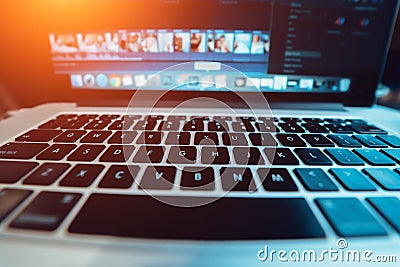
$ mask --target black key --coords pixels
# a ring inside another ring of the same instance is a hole
[[[270,133],[251,133],[250,132],[249,137],[251,141],[254,146],[276,146],[277,144],[277,143]]]
[[[248,142],[244,134],[242,133],[223,133],[222,136],[223,141],[224,145],[229,146],[247,146],[248,144]]]
[[[279,120],[278,118],[274,117],[259,117],[258,120],[264,122],[278,122]]]
[[[329,133],[329,129],[328,131],[325,127],[318,123],[306,123],[301,125],[311,133]]]
[[[219,142],[217,133],[207,132],[201,132],[195,134],[194,144],[197,145],[219,145]]]
[[[131,144],[136,136],[137,136],[137,132],[135,131],[117,131],[109,138],[107,142],[110,144]]]
[[[306,143],[302,140],[301,139],[298,135],[294,134],[277,134],[276,136],[283,146],[296,147],[306,147]]]
[[[310,168],[303,168],[301,169],[295,169],[294,171],[296,175],[297,175],[299,179],[308,191],[338,191],[337,187],[330,179],[325,173],[322,169]]]
[[[220,177],[222,184],[223,190],[228,191],[237,191],[254,192],[257,190],[256,185],[253,179],[253,176],[249,168],[224,168],[226,167],[220,169]]]
[[[62,120],[67,121],[71,119],[75,118],[79,115],[75,114],[60,114],[62,115],[58,115],[57,118],[56,116],[57,120]]]
[[[303,138],[312,146],[315,147],[334,147],[335,145],[328,139],[324,136],[319,134],[303,134],[302,137]]]
[[[36,185],[50,185],[54,183],[63,173],[65,173],[70,166],[70,164],[64,163],[45,163],[39,167],[23,181],[23,184]]]
[[[160,144],[161,142],[162,137],[162,133],[160,132],[149,131],[145,131],[140,135],[136,141],[137,144]]]
[[[328,137],[341,147],[361,147],[361,145],[359,142],[347,135],[328,135]]]
[[[105,146],[103,145],[82,145],[76,149],[67,159],[70,161],[92,161],[96,159],[100,153],[104,150]]]
[[[84,127],[84,129],[93,130],[101,130],[106,128],[111,122],[110,120],[94,120],[92,121]]]
[[[56,129],[60,127],[64,122],[65,124],[65,121],[55,120],[51,120],[37,127],[40,129]]]
[[[346,122],[342,119],[338,118],[325,118],[324,121],[328,123],[335,123],[335,124],[339,123],[343,123]]]
[[[182,172],[180,187],[183,190],[191,190],[210,191],[215,189],[214,172],[213,168],[204,168],[185,167]]]
[[[367,124],[367,122],[363,120],[359,119],[346,119],[346,121],[351,123],[352,124]]]
[[[78,164],[71,170],[69,172],[60,182],[60,186],[77,187],[87,187],[91,185],[104,168],[104,166],[103,165],[93,164]]]
[[[165,142],[168,145],[189,145],[191,136],[190,137],[190,132],[169,132],[167,138]]]
[[[99,116],[96,114],[82,114],[80,115],[76,118],[81,119],[92,120],[97,118]]]
[[[168,120],[170,121],[162,121],[159,126],[158,129],[160,131],[175,131],[179,130],[180,126],[180,121],[174,121]]]
[[[204,205],[194,208],[179,207],[165,204],[149,196],[118,195],[104,194],[92,194],[69,227],[69,232],[73,233],[112,236],[174,240],[258,240],[306,238],[322,238],[325,234],[305,200],[301,198],[221,198],[217,201],[210,201],[213,199],[190,197],[171,197],[166,196],[161,198],[165,203],[173,203],[178,201],[185,204],[213,202],[209,205]],[[242,215],[252,213],[252,220],[244,220]],[[163,217],[163,221],[154,228],[154,222],[160,221]],[[204,222],[212,222],[212,228],[209,223]]]
[[[281,117],[281,120],[285,122],[292,123],[302,122],[301,121],[301,119],[300,118],[288,117]]]
[[[60,130],[32,130],[16,138],[16,141],[25,142],[47,142],[51,140],[62,133],[62,131]]]
[[[11,228],[28,229],[33,230],[52,231],[58,228],[59,226],[81,197],[81,194],[74,193],[48,192],[41,192],[12,222],[10,225]]]
[[[375,148],[384,148],[388,146],[385,143],[370,135],[353,135],[353,138],[357,139],[359,141],[363,144],[368,147]]]
[[[10,189],[4,189],[0,191],[0,223],[18,206],[33,192],[28,190]]]
[[[73,143],[75,142],[87,133],[87,131],[83,130],[67,130],[62,134],[57,137],[52,141],[56,142],[69,143]]]
[[[139,187],[141,189],[168,190],[172,189],[175,179],[176,172],[176,168],[171,166],[148,166],[146,169],[144,174],[140,182]]]
[[[377,135],[376,137],[389,145],[396,148],[400,148],[400,138],[396,136],[392,135]]]
[[[77,129],[81,128],[90,121],[88,120],[90,119],[86,119],[82,118],[83,119],[74,119],[67,122],[61,125],[61,129]]]
[[[164,116],[163,115],[151,114],[150,115],[146,115],[145,118],[145,120],[163,120],[164,118]]]
[[[388,169],[376,168],[367,168],[363,170],[367,175],[368,175],[377,183],[383,188],[386,190],[395,191],[400,191],[400,174],[397,173]]]
[[[382,149],[381,152],[382,152],[389,157],[394,160],[398,163],[400,164],[400,149]]]
[[[114,188],[127,189],[131,187],[137,174],[139,170],[139,166],[129,165],[130,166],[124,165],[112,165],[102,179],[98,186],[100,188]]]
[[[332,159],[336,162],[341,165],[364,165],[364,161],[348,149],[339,149],[333,148],[331,149],[325,149],[325,152],[330,155]]]
[[[244,165],[261,165],[265,164],[265,162],[258,148],[252,147],[237,147],[233,148],[233,153],[237,164]]]
[[[135,147],[130,145],[112,145],[103,153],[99,160],[101,162],[127,162],[129,159],[133,152]]]
[[[64,158],[67,155],[74,149],[78,146],[71,144],[55,144],[50,147],[41,153],[36,157],[39,160],[60,160]]]
[[[221,122],[228,121],[232,121],[232,117],[230,116],[215,116],[213,117],[215,121]]]
[[[154,129],[157,123],[157,120],[142,120],[140,121],[139,121],[134,125],[133,130],[146,130],[150,131]]]
[[[182,115],[172,115],[168,116],[167,120],[170,121],[184,121],[188,118],[186,116]]]
[[[161,146],[141,146],[136,154],[133,159],[133,162],[140,163],[159,163],[162,161],[164,154],[164,148]]]
[[[122,120],[138,120],[142,119],[142,115],[128,114],[130,115],[124,115],[122,116]]]
[[[249,116],[240,116],[236,117],[236,120],[239,121],[244,121],[242,122],[246,121],[250,121],[248,122],[253,121],[253,123],[256,119],[255,117]]]
[[[372,198],[367,198],[367,199],[370,203],[400,234],[400,201],[398,198],[394,197],[370,197]]]
[[[265,151],[264,152],[267,157],[269,161],[273,165],[299,165],[299,161],[294,155],[289,148],[279,148],[273,149],[267,148],[263,150]]]
[[[317,118],[303,118],[303,121],[310,123],[316,123],[323,122],[323,119]]]
[[[352,124],[351,126],[357,133],[364,134],[387,134],[387,132],[373,125],[356,124]]]
[[[34,162],[28,162],[6,161],[0,161],[0,183],[4,183],[9,184],[18,182],[20,179],[37,166],[38,166],[38,163]]]
[[[204,121],[199,119],[193,119],[185,123],[184,128],[183,126],[183,131],[203,131],[204,129]]]
[[[252,126],[250,122],[232,122],[232,127],[233,131],[238,132],[253,132],[255,131],[253,126]]]
[[[208,123],[208,131],[225,132],[229,131],[229,128],[227,124],[222,122],[215,121],[211,121],[209,122]]]
[[[395,165],[395,162],[377,150],[373,149],[354,149],[355,152],[371,165]]]
[[[282,168],[277,168],[269,169],[262,168],[258,169],[258,174],[262,182],[265,189],[265,190],[270,191],[298,191],[298,189],[292,178],[287,170]]]
[[[275,132],[279,132],[279,129],[272,123],[264,123],[256,122],[255,125],[258,131],[263,132],[269,132],[273,133]]]
[[[328,124],[326,125],[325,125],[328,129],[334,133],[343,134],[350,134],[354,133],[353,127],[352,129],[349,125],[335,124]]]
[[[306,131],[303,128],[296,123],[279,123],[279,125],[285,132],[296,133],[303,133]]]
[[[168,162],[172,163],[181,164],[194,164],[197,158],[197,151],[196,147],[192,146],[172,146],[170,150],[168,157]]]
[[[31,159],[49,146],[48,144],[36,143],[8,143],[0,147],[0,159]]]
[[[79,141],[82,143],[102,143],[113,133],[110,131],[91,131]]]
[[[194,115],[196,116],[191,116],[190,119],[191,120],[205,121],[209,121],[210,119],[210,117],[208,116],[200,116]]]
[[[330,169],[330,171],[336,178],[347,190],[354,191],[372,191],[376,190],[375,186],[360,172],[358,170],[351,168],[332,168],[334,169]]]
[[[332,165],[332,163],[319,149],[311,148],[296,148],[294,151],[296,152],[304,163],[308,165]]]
[[[225,147],[203,147],[201,151],[201,162],[204,164],[228,164],[230,163],[230,159],[228,149]]]
[[[115,120],[121,117],[119,116],[121,115],[115,114],[105,114],[103,115],[102,115],[98,118],[101,120]]]
[[[361,202],[355,198],[320,198],[315,201],[331,225],[339,236],[347,237],[366,236],[377,236],[386,235],[386,231],[376,220]]]
[[[112,123],[108,128],[108,130],[127,130],[131,128],[134,122],[134,120],[130,119],[127,119],[123,120],[117,120]]]

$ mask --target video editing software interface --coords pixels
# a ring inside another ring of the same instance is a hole
[[[191,19],[173,23],[174,26],[163,25],[163,28],[126,28],[95,30],[88,32],[50,32],[49,38],[55,74],[69,75],[73,88],[128,90],[132,89],[153,90],[164,90],[173,88],[177,90],[220,91],[228,90],[241,91],[261,90],[267,92],[303,92],[334,93],[347,92],[351,86],[355,69],[363,68],[370,69],[378,65],[385,47],[385,28],[389,27],[388,15],[394,7],[394,1],[374,0],[236,0],[190,0],[162,1],[155,1],[165,13],[179,16],[180,12],[190,12]],[[194,62],[191,69],[166,71],[154,78],[158,72],[174,65],[187,62]],[[221,64],[225,64],[241,72],[221,71]],[[198,81],[209,81],[204,83]]]

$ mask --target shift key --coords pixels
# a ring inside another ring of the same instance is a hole
[[[48,144],[40,143],[9,143],[0,147],[0,158],[3,159],[30,159],[36,155],[38,154],[49,146]]]
[[[80,198],[81,194],[74,193],[48,192],[41,192],[11,223],[10,227],[14,228],[47,231],[54,231],[62,222]]]
[[[30,195],[32,191],[27,190],[9,189],[4,189],[0,191],[0,222],[1,222],[21,203]]]

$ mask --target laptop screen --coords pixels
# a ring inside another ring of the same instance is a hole
[[[120,18],[103,18],[120,20],[120,23],[100,23],[103,26],[74,28],[62,31],[55,29],[49,33],[49,41],[55,74],[70,76],[71,87],[79,89],[136,90],[161,90],[170,89],[194,91],[221,91],[228,90],[250,92],[257,89],[265,92],[328,93],[345,93],[350,90],[356,75],[370,73],[379,68],[385,53],[388,31],[392,21],[392,13],[397,1],[371,0],[198,0],[152,0],[148,1],[132,1]],[[195,62],[190,67],[177,70],[168,68],[187,62]],[[145,82],[161,71],[160,75],[150,83]],[[238,71],[230,71],[222,67],[226,65]],[[210,81],[205,84],[198,81]]]

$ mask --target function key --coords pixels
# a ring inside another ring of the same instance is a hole
[[[39,165],[38,163],[34,162],[28,162],[6,161],[0,161],[0,183],[12,184],[17,182],[24,176],[32,170],[37,166]]]
[[[253,176],[249,168],[224,168],[226,167],[220,169],[220,178],[222,183],[222,187],[224,191],[242,191],[253,192],[257,190],[255,183],[253,179]]]
[[[357,133],[364,134],[387,134],[387,132],[373,125],[354,124],[353,124],[351,126]]]
[[[323,126],[318,123],[306,123],[301,125],[306,128],[309,132],[314,133],[329,133],[329,131]]]
[[[85,119],[90,120],[98,118],[99,115],[95,114],[82,114],[80,115],[76,118],[81,119]]]
[[[211,121],[209,122],[208,123],[208,130],[211,131],[223,132],[227,132],[229,129],[228,125],[225,122]]]
[[[40,143],[8,143],[0,147],[0,158],[3,159],[31,159],[49,146],[48,144]]]
[[[33,192],[28,190],[10,189],[2,189],[4,190],[0,190],[0,223],[18,206]]]
[[[60,127],[63,123],[65,123],[64,121],[52,120],[50,120],[45,123],[40,125],[39,127],[38,125],[38,129],[56,129]]]
[[[167,121],[184,121],[188,118],[186,116],[182,115],[171,115],[167,117]]]
[[[223,122],[228,121],[232,121],[232,117],[230,116],[213,116],[214,121]]]
[[[275,117],[258,117],[258,121],[263,122],[279,122],[279,119]]]
[[[191,120],[205,121],[209,121],[210,119],[210,117],[208,116],[191,116],[190,119]]]
[[[146,115],[145,118],[145,120],[163,120],[164,118],[164,116],[162,115]]]
[[[51,231],[56,230],[81,197],[81,194],[74,193],[48,192],[41,192],[12,222],[10,225],[11,228],[28,229],[34,230]]]
[[[391,146],[391,147],[400,148],[400,138],[396,136],[392,135],[377,135],[376,138],[377,138]]]
[[[296,175],[297,175],[299,179],[308,191],[338,191],[337,187],[325,173],[322,169],[312,168],[303,168],[299,169],[295,169],[294,171]]]
[[[181,181],[180,186],[182,190],[193,190],[210,191],[215,189],[214,171],[213,168],[207,167],[209,168],[203,168],[185,167],[182,172]]]
[[[158,129],[160,131],[175,131],[179,130],[180,125],[180,121],[173,121],[167,120],[169,121],[161,121],[159,126]]]
[[[265,190],[270,191],[298,191],[298,189],[292,178],[287,170],[283,168],[275,168],[269,169],[262,168],[258,169],[258,174],[262,182],[265,189]]]
[[[292,123],[296,123],[301,122],[301,119],[300,118],[286,117],[281,117],[280,119],[285,122]]]
[[[240,117],[236,117],[236,120],[240,122],[241,121],[254,121],[252,122],[256,121],[256,118],[251,116],[238,116]]]
[[[59,184],[60,186],[75,187],[87,187],[91,185],[104,168],[104,166],[103,165],[93,164],[78,164],[69,172]]]
[[[135,120],[124,119],[126,120],[115,120],[108,128],[108,130],[126,130],[128,129],[133,125],[134,121]]]
[[[328,123],[338,124],[346,122],[342,119],[338,118],[325,118],[324,121]]]
[[[58,119],[63,120],[67,120],[75,118],[79,115],[75,114],[62,114],[60,115],[59,115],[55,118]]]
[[[385,229],[378,223],[374,217],[358,199],[354,198],[320,198],[315,201],[334,229],[339,236],[347,237],[366,236],[377,236],[386,235]]]
[[[107,127],[111,122],[110,120],[92,120],[89,124],[84,127],[84,129],[96,129],[101,130]]]
[[[16,138],[16,141],[25,142],[47,142],[51,140],[62,133],[62,131],[60,130],[32,130]]]
[[[139,121],[134,125],[133,130],[153,130],[155,127],[157,123],[157,121],[155,120],[142,120],[140,121]]]
[[[142,119],[142,116],[141,115],[137,115],[131,114],[129,115],[124,115],[122,116],[122,120],[138,120]]]
[[[184,131],[203,131],[204,129],[204,123],[203,119],[199,119],[197,118],[195,119],[191,119],[190,121],[186,122],[183,128]]]
[[[87,119],[81,118],[79,119],[73,119],[61,125],[61,129],[78,129],[82,127],[90,121]]]

